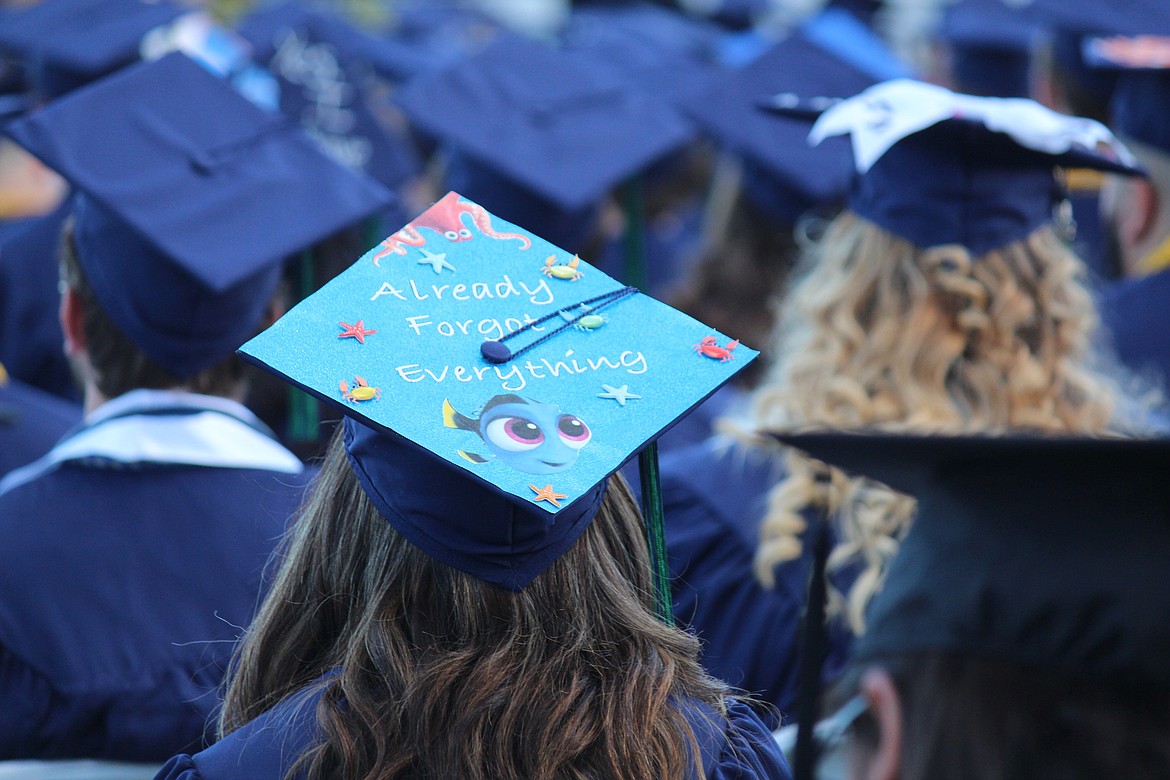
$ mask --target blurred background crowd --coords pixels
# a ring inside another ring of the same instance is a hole
[[[775,730],[800,720],[801,646],[810,572],[828,568],[826,634],[812,678],[858,691],[853,651],[917,510],[912,498],[778,444],[768,433],[810,428],[960,435],[1154,436],[1166,432],[1164,389],[1170,373],[1170,88],[1170,10],[1159,0],[594,0],[412,0],[260,1],[10,0],[0,5],[0,540],[0,759],[95,758],[151,765],[210,744],[229,658],[267,587],[263,572],[332,439],[339,411],[232,356],[233,350],[375,247],[388,258],[418,246],[403,226],[452,191],[762,354],[659,439],[674,614],[700,641],[705,672],[766,702],[763,723]],[[447,241],[502,229],[468,208],[444,228]],[[946,89],[879,92],[861,109],[841,100],[908,80]],[[285,187],[260,181],[267,155],[287,174]],[[214,192],[199,177],[247,160]],[[188,59],[232,91],[222,93],[187,70]],[[203,425],[208,414],[230,419],[223,437]],[[953,93],[1016,103],[953,102]],[[898,692],[909,697],[904,667],[895,667]],[[1164,706],[1142,722],[1170,724]],[[288,132],[269,149],[255,139]],[[364,379],[341,393],[360,400]],[[907,127],[885,138],[881,122]]]

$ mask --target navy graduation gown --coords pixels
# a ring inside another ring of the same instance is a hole
[[[0,673],[0,758],[56,758],[81,757],[160,762],[178,750],[195,750],[207,744],[221,680],[236,641],[259,604],[266,565],[307,485],[308,473],[292,473],[291,454],[253,427],[254,419],[237,403],[188,394],[135,391],[98,409],[121,408],[63,440],[46,458],[11,474],[0,486]],[[211,466],[221,454],[252,466]],[[150,457],[127,457],[125,452],[143,442]],[[196,465],[201,453],[208,455],[206,465]],[[166,462],[169,445],[176,462]]]
[[[0,236],[0,363],[4,363],[12,376],[55,395],[74,401],[80,401],[80,395],[63,352],[63,335],[58,317],[60,295],[58,288],[58,251],[61,229],[71,209],[67,202],[46,216],[30,218],[8,225]]]
[[[764,452],[715,438],[696,446],[669,453],[661,461],[667,549],[676,619],[698,635],[703,645],[702,663],[708,672],[730,684],[761,696],[787,716],[795,706],[798,686],[799,623],[805,607],[808,577],[812,561],[812,545],[805,543],[802,557],[775,567],[775,588],[761,586],[752,569],[768,493],[784,476],[782,458],[776,453]],[[843,670],[851,645],[851,633],[838,620],[830,624],[829,650],[823,677],[833,679]],[[835,584],[846,587],[842,577]]]
[[[1164,270],[1144,277],[1122,280],[1107,286],[1100,293],[1100,309],[1105,330],[1111,339],[1118,358],[1132,371],[1153,376],[1162,387],[1170,389],[1170,270]]]
[[[31,387],[15,379],[9,379],[8,383],[0,383],[0,477],[17,468],[33,461],[47,453],[66,432],[81,422],[82,415],[80,406]]]
[[[319,681],[289,697],[283,702],[197,755],[180,754],[172,758],[158,773],[155,780],[218,780],[232,778],[283,778],[299,756],[321,739],[314,712],[325,688]],[[742,703],[731,701],[726,721],[705,705],[693,703],[684,711],[698,738],[704,769],[703,777],[709,780],[748,780],[756,778],[791,779],[791,772],[771,733],[751,710]]]

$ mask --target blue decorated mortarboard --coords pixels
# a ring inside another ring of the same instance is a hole
[[[279,110],[301,125],[327,154],[343,165],[371,176],[394,190],[421,172],[422,165],[407,131],[405,121],[389,99],[390,86],[372,66],[373,54],[385,44],[337,15],[316,9],[304,3],[292,2],[259,11],[243,21],[239,32],[257,48],[258,58],[279,81]]]
[[[532,192],[562,212],[578,213],[595,204],[614,186],[688,142],[694,135],[692,126],[664,102],[636,88],[614,72],[601,67],[590,57],[513,36],[499,39],[480,54],[444,71],[421,75],[398,92],[394,98],[415,125],[477,162],[480,168]],[[507,198],[496,204],[485,199],[485,206],[509,218]],[[490,193],[490,181],[483,188]]]
[[[853,650],[859,663],[878,661],[889,655],[922,652],[958,653],[1040,667],[1074,676],[1170,687],[1170,585],[1164,565],[1170,553],[1170,484],[1163,478],[1170,464],[1170,439],[1119,439],[1064,437],[955,437],[809,432],[776,435],[783,441],[843,470],[873,478],[918,499],[917,516],[867,614],[867,630]]]
[[[43,100],[58,97],[140,59],[140,43],[151,30],[171,22],[190,10],[172,2],[139,0],[42,0],[26,7],[10,7],[0,11],[0,50],[25,63],[35,90]]]
[[[573,255],[451,192],[240,349],[244,358],[274,372],[345,412],[346,448],[360,482],[385,519],[430,556],[502,587],[520,590],[573,543],[595,513],[609,475],[753,359],[756,352],[653,299],[619,283]]]
[[[5,129],[5,133],[67,179],[75,187],[74,234],[79,260],[98,300],[117,326],[144,352],[180,378],[185,378],[227,355],[254,331],[278,279],[281,260],[386,205],[392,196],[374,182],[334,164],[282,118],[256,107],[223,81],[178,52],[151,63],[141,63],[68,96]]]
[[[850,135],[856,171],[848,205],[859,215],[923,248],[956,243],[979,255],[1021,239],[1052,220],[1054,207],[1064,198],[1054,176],[1054,166],[1084,167],[1138,176],[1141,171],[1132,155],[1105,126],[1091,119],[1069,117],[1047,109],[1028,99],[976,97],[954,93],[941,87],[910,80],[884,82],[827,109],[813,127],[808,139],[814,144],[835,136]]]

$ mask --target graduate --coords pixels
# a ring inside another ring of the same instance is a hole
[[[662,438],[663,451],[696,443],[709,437],[716,419],[744,413],[746,396],[764,377],[770,364],[767,341],[777,318],[776,299],[783,293],[798,256],[798,242],[804,240],[840,209],[850,180],[851,160],[847,142],[841,139],[812,149],[806,148],[807,123],[762,113],[758,106],[761,96],[780,94],[854,94],[882,79],[894,66],[876,53],[873,33],[845,11],[831,7],[743,67],[715,78],[685,105],[685,111],[717,145],[721,154],[709,189],[700,251],[689,271],[669,289],[666,300],[691,315],[739,335],[744,343],[763,351],[761,358]],[[865,56],[844,53],[849,50],[870,52]]]
[[[920,82],[886,81],[828,109],[813,128],[814,139],[849,134],[857,171],[845,209],[808,250],[780,308],[772,372],[754,394],[751,422],[758,430],[805,425],[962,431],[1024,428],[1096,432],[1131,423],[1114,380],[1092,369],[1090,343],[1096,318],[1084,281],[1084,267],[1055,232],[1052,212],[1060,197],[1052,166],[1062,160],[1134,172],[1129,155],[1103,125],[1060,116],[1029,101],[1004,102],[960,95]],[[770,442],[743,434],[712,443],[707,452],[663,461],[676,593],[687,599],[681,615],[707,643],[709,657],[720,657],[733,682],[761,692],[790,714],[797,688],[797,631],[814,544],[828,534],[834,553],[829,562],[834,588],[849,599],[834,598],[826,674],[832,677],[848,654],[849,634],[864,630],[864,607],[914,510],[909,498],[827,471],[811,460],[787,454]]]
[[[1170,440],[1075,437],[868,435],[810,431],[779,438],[854,475],[864,474],[918,498],[918,516],[868,614],[869,629],[857,645],[851,667],[834,696],[849,702],[839,709],[825,740],[845,735],[849,779],[862,780],[1005,780],[1125,778],[1152,780],[1170,775],[1170,630],[1163,619],[1170,597],[1163,566],[1170,549],[1170,491],[1162,477],[1170,461]]]
[[[826,11],[830,18],[821,17],[764,53],[755,62],[718,82],[690,106],[690,112],[726,149],[740,154],[739,191],[727,208],[726,227],[714,232],[690,285],[672,298],[684,311],[741,335],[745,344],[762,349],[764,355],[664,437],[664,445],[683,445],[678,452],[663,453],[663,478],[674,601],[681,619],[694,628],[704,642],[703,664],[713,675],[766,697],[790,720],[796,687],[794,659],[783,652],[778,662],[772,654],[781,647],[793,648],[808,570],[801,563],[782,568],[776,588],[768,589],[740,575],[751,568],[765,488],[778,476],[768,458],[745,458],[729,467],[745,490],[721,491],[716,486],[729,475],[721,454],[725,440],[708,441],[718,420],[747,417],[752,389],[765,380],[772,357],[770,336],[782,297],[798,258],[798,239],[804,241],[840,209],[849,185],[853,164],[847,140],[837,139],[809,150],[806,143],[807,121],[760,112],[760,96],[782,93],[820,95],[858,92],[878,81],[875,73],[889,68],[872,64],[879,57],[847,58],[839,52],[850,44],[844,39],[831,51],[815,41],[826,39],[825,25],[852,37],[860,50],[872,45],[871,34],[857,30],[857,20],[832,18],[844,11]],[[843,663],[847,637],[835,641],[829,675]]]
[[[670,625],[669,597],[650,565],[661,553],[660,529],[648,533],[617,467],[755,356],[747,347],[730,359],[714,359],[701,348],[731,339],[601,273],[585,261],[451,191],[395,234],[412,240],[400,254],[378,244],[339,276],[241,348],[241,354],[347,414],[290,540],[278,577],[234,663],[215,745],[199,754],[175,756],[159,778],[296,777],[789,777],[771,735],[751,708],[700,668],[696,638]]]
[[[0,758],[95,758],[158,763],[177,750],[200,748],[234,640],[252,616],[261,593],[263,568],[309,480],[303,466],[240,401],[247,387],[244,367],[231,352],[272,317],[283,258],[384,206],[387,191],[324,158],[299,131],[251,103],[187,56],[178,53],[126,69],[5,128],[12,138],[68,179],[77,194],[63,241],[61,318],[66,350],[84,384],[85,422],[43,457],[0,481],[0,713]]]

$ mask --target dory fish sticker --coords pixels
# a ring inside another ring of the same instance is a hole
[[[447,399],[443,404],[443,420],[446,427],[474,432],[480,437],[490,454],[508,466],[527,473],[544,474],[560,473],[572,467],[582,449],[592,439],[592,432],[584,422],[574,415],[563,413],[557,405],[540,402],[513,394],[502,394],[491,397],[475,419],[457,411]],[[488,462],[489,458],[466,450],[457,450],[459,455],[470,462],[478,464]]]

